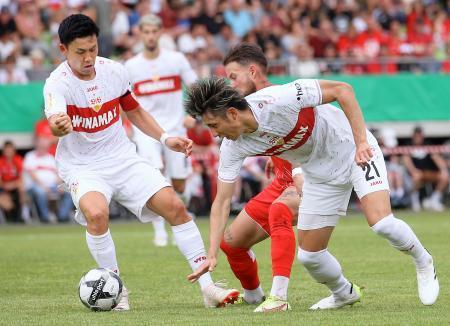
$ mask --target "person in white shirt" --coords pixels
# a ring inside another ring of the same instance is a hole
[[[59,187],[62,180],[58,177],[55,157],[48,152],[51,144],[49,138],[37,137],[35,144],[35,149],[27,153],[24,160],[24,170],[27,182],[26,183],[27,191],[36,204],[41,222],[47,223],[50,222],[49,199],[57,199],[58,205],[57,217],[59,222],[69,222],[72,206],[72,202],[70,194],[66,192],[63,187]]]
[[[180,52],[164,49],[159,46],[159,40],[161,36],[161,20],[158,16],[151,14],[142,17],[139,22],[140,36],[144,46],[144,50],[127,61],[125,65],[130,77],[134,94],[145,111],[152,115],[161,127],[172,135],[186,137],[185,118],[193,123],[193,119],[185,114],[182,96],[182,84],[189,85],[198,78],[185,56]],[[184,155],[170,150],[155,140],[145,135],[138,128],[133,127],[134,140],[137,145],[138,153],[147,160],[155,167],[162,170],[167,177],[171,179],[171,183],[174,189],[185,202],[184,196],[186,180],[191,169],[190,163]],[[168,235],[165,229],[163,218],[153,219],[153,224],[155,232],[154,243],[158,246],[166,246],[168,242]]]
[[[75,220],[86,227],[86,239],[89,250],[99,267],[119,272],[114,243],[109,228],[109,215],[108,206],[111,199],[116,200],[144,222],[148,222],[155,216],[162,216],[171,224],[177,246],[194,271],[206,259],[204,245],[199,230],[170,185],[158,170],[137,154],[135,145],[129,140],[121,123],[120,108],[124,111],[129,121],[150,137],[160,140],[161,144],[189,156],[192,148],[192,141],[185,138],[168,135],[151,116],[141,108],[130,92],[128,74],[122,65],[106,58],[98,57],[98,26],[88,17],[80,13],[66,17],[59,26],[60,49],[66,60],[51,73],[44,86],[45,112],[53,134],[59,138],[56,154],[58,173],[70,191],[77,210]],[[222,306],[237,299],[239,292],[235,290],[227,290],[215,285],[208,273],[200,282],[206,308]],[[114,310],[129,310],[128,291],[124,289],[122,299]]]
[[[193,282],[204,272],[213,271],[217,263],[217,254],[225,229],[235,182],[245,157],[258,155],[277,156],[288,161],[294,165],[301,164],[304,173],[303,198],[300,206],[298,224],[298,235],[299,243],[298,258],[315,280],[327,286],[332,294],[311,306],[312,310],[339,308],[360,301],[362,293],[359,287],[349,282],[344,276],[340,265],[327,249],[329,240],[340,216],[345,214],[353,187],[359,198],[364,214],[373,231],[389,241],[394,248],[411,256],[416,266],[419,297],[423,305],[431,305],[436,301],[439,293],[439,283],[436,276],[432,257],[423,246],[411,228],[402,220],[395,218],[391,210],[388,183],[383,155],[373,135],[366,129],[362,113],[351,86],[343,82],[301,79],[282,85],[266,87],[246,97],[227,84],[226,80],[213,77],[196,83],[188,90],[187,110],[193,117],[201,116],[205,124],[209,126],[215,136],[224,137],[220,151],[217,195],[211,209],[210,246],[207,261],[195,272],[188,277]],[[338,101],[342,110],[330,104],[323,104]]]

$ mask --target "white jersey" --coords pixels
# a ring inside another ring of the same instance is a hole
[[[169,132],[182,126],[185,115],[182,96],[182,82],[187,85],[191,84],[197,79],[197,75],[192,69],[186,57],[180,52],[161,49],[158,57],[154,59],[148,59],[141,53],[128,60],[125,64],[131,79],[134,93],[142,107],[156,119],[163,129]]]
[[[58,178],[55,158],[49,152],[43,155],[39,155],[35,150],[29,152],[25,155],[24,162],[24,169],[27,174],[31,172],[35,175],[39,182],[47,187],[53,187],[57,185],[59,180]],[[27,189],[31,188],[31,185],[26,187]]]
[[[131,108],[129,104],[131,95],[129,89],[130,85],[126,70],[121,64],[105,58],[97,57],[95,64],[96,77],[92,80],[86,81],[78,79],[73,73],[67,62],[63,62],[54,70],[46,81],[44,88],[45,106],[45,113],[47,117],[60,113],[67,113],[72,120],[73,132],[59,139],[56,155],[58,169],[62,178],[72,170],[78,169],[82,166],[107,166],[120,163],[121,158],[136,152],[134,144],[129,140],[121,123],[120,106],[125,110],[136,108],[137,103]]]
[[[288,161],[294,166],[301,165],[307,178],[312,182],[326,182],[334,184],[340,184],[348,182],[355,151],[354,141],[350,125],[343,111],[329,104],[321,105],[322,99],[321,89],[317,80],[300,79],[287,84],[268,87],[246,97],[252,111],[258,123],[258,128],[254,133],[244,134],[235,141],[224,139],[221,145],[220,152],[219,179],[225,182],[232,182],[237,178],[245,157],[259,155],[278,156]]]

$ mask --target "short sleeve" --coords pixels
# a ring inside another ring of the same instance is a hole
[[[196,73],[195,73],[186,57],[182,54],[180,52],[180,58],[179,62],[181,70],[181,76],[182,80],[185,85],[189,85],[195,82],[198,78]]]
[[[290,95],[292,92],[291,98],[298,103],[299,103],[301,108],[314,107],[322,104],[322,94],[320,86],[318,80],[314,79],[299,79],[285,85],[289,90]]]
[[[131,83],[128,72],[125,67],[121,64],[119,64],[120,66],[120,74],[122,77],[122,83],[121,88],[122,90],[120,100],[120,104],[123,110],[126,111],[130,111],[136,109],[139,105],[139,104],[133,96],[131,92]]]
[[[58,86],[56,82],[52,80],[47,80],[45,84],[43,92],[44,94],[45,109],[44,111],[47,118],[53,115],[60,113],[67,113],[67,105],[66,100],[64,95],[64,91],[62,86]]]
[[[233,144],[233,142],[228,140],[224,139],[221,145],[220,150],[220,156],[218,174],[219,181],[231,183],[235,181],[239,177],[240,171],[244,161],[245,156],[240,154],[237,148]]]

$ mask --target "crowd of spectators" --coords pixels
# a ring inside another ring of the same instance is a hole
[[[164,34],[160,42],[163,47],[177,49],[185,53],[201,77],[222,72],[219,62],[230,47],[243,40],[258,43],[271,61],[271,72],[309,77],[325,73],[395,73],[399,71],[418,71],[450,73],[450,1],[440,0],[205,0],[0,0],[0,83],[21,83],[45,78],[52,66],[61,61],[57,31],[60,20],[72,13],[82,12],[94,18],[100,27],[100,55],[125,60],[140,50],[143,46],[139,43],[137,23],[141,16],[151,12],[160,16],[163,22]]]

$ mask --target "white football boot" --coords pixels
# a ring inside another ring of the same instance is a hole
[[[429,263],[425,268],[417,269],[417,277],[419,298],[424,305],[430,305],[434,304],[438,297],[439,293],[439,282],[436,273],[432,258]]]
[[[121,298],[118,304],[113,310],[116,311],[126,311],[130,310],[129,301],[129,293],[127,289],[128,288],[123,287],[122,294]]]
[[[363,295],[362,294],[361,288],[354,284],[351,284],[350,293],[344,297],[338,297],[333,294],[321,300],[309,308],[311,310],[337,309],[349,305],[351,306],[357,302],[360,302]]]
[[[202,290],[203,295],[204,299],[204,303],[206,308],[215,308],[224,307],[228,304],[232,304],[238,300],[240,294],[238,290],[234,289],[225,289],[226,284],[219,282],[211,283],[209,286]]]

